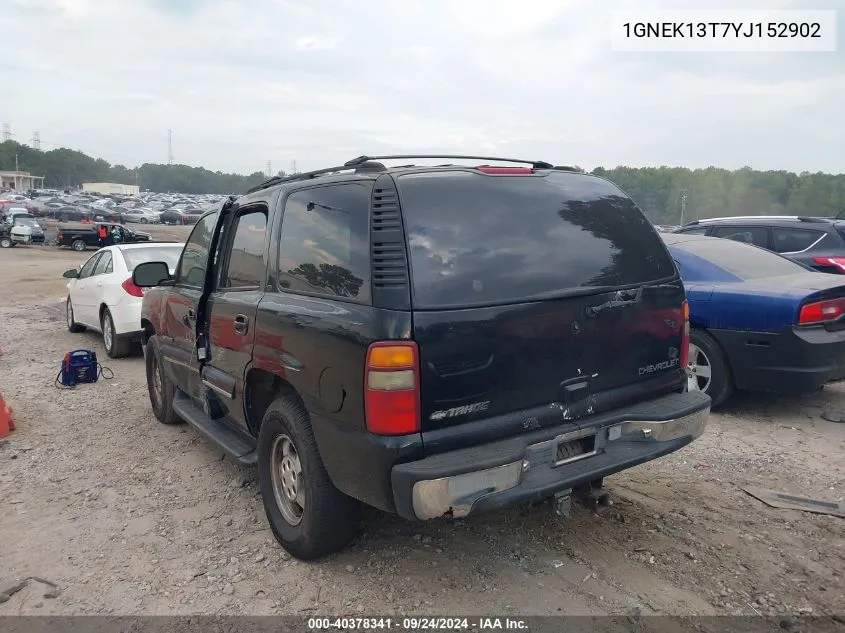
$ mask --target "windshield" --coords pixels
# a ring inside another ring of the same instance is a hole
[[[415,307],[424,308],[461,307],[532,300],[612,287],[629,286],[675,276],[675,267],[656,231],[628,196],[611,183],[598,177],[574,173],[551,172],[544,176],[488,176],[470,171],[452,171],[402,175],[397,179],[410,252]]]
[[[16,217],[14,221],[16,225],[21,225],[31,227],[35,227],[40,228],[40,226],[35,219],[31,218],[23,217]]]
[[[774,253],[761,248],[723,238],[705,238],[676,243],[674,247],[688,252],[712,263],[741,279],[746,280],[804,273],[809,272],[806,268],[792,261]]]
[[[183,249],[182,245],[176,245],[172,246],[160,246],[145,248],[124,249],[122,252],[129,272],[133,271],[138,264],[146,262],[158,261],[162,261],[167,263],[169,269],[175,270]]]

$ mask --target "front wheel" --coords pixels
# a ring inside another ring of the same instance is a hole
[[[293,397],[282,397],[271,404],[263,418],[258,440],[258,478],[265,511],[272,530],[279,543],[294,556],[303,560],[317,559],[344,548],[355,535],[361,504],[340,492],[331,481],[320,456],[307,413],[301,404]]]
[[[702,391],[710,396],[712,408],[716,408],[727,400],[734,390],[733,380],[728,360],[718,342],[706,331],[695,328],[691,330],[688,369],[688,390],[693,391]]]
[[[6,237],[2,237],[1,239],[0,237],[0,248],[9,248],[13,246],[14,244],[10,238]]]

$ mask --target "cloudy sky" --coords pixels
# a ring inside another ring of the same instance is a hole
[[[273,170],[308,169],[334,164],[364,153],[491,153],[585,166],[644,165],[721,166],[845,173],[845,6],[837,0],[464,0],[6,0],[1,11],[4,91],[0,121],[10,124],[14,139],[26,143],[38,129],[44,150],[65,145],[125,166],[167,160],[167,129],[172,129],[174,162],[245,173],[264,169],[269,159]],[[610,16],[613,9],[678,8],[796,8],[834,9],[840,6],[838,53],[627,53],[610,51]]]

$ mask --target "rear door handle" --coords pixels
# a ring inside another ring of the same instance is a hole
[[[237,314],[234,319],[234,329],[236,333],[241,334],[246,334],[248,328],[249,322],[249,318],[245,315],[241,314]]]

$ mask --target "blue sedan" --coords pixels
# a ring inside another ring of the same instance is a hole
[[[845,379],[845,279],[840,275],[815,272],[770,251],[735,241],[689,234],[661,234],[678,267],[686,288],[691,324],[689,366],[690,371],[689,388],[707,391],[715,407],[723,403],[735,389],[771,392],[784,395],[796,395],[816,390],[826,383]]]

